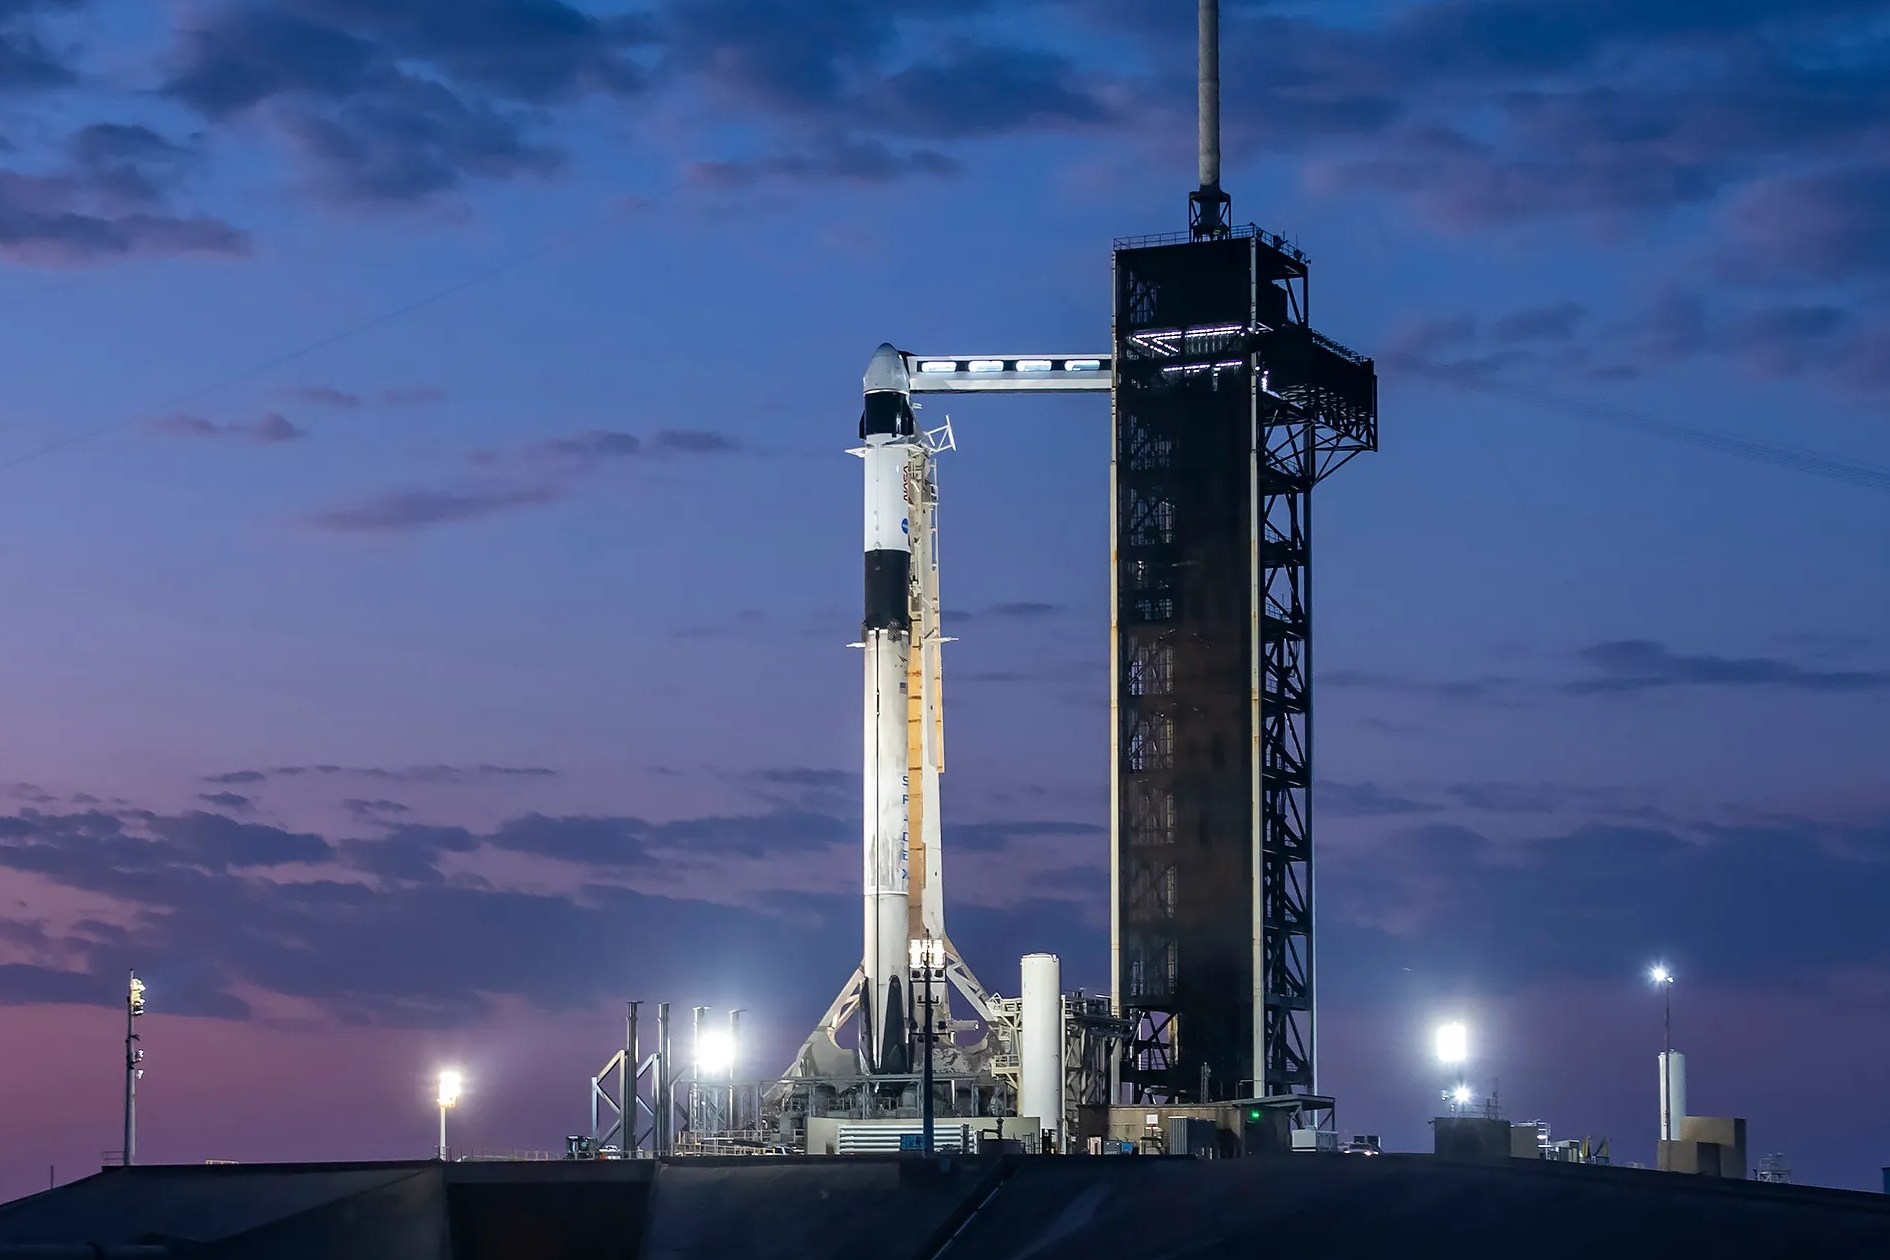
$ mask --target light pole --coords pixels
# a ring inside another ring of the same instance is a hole
[[[922,1037],[923,1053],[921,1076],[921,1092],[922,1150],[927,1156],[934,1152],[935,1111],[934,1090],[934,1056],[935,1034],[933,1015],[934,997],[933,992],[934,974],[943,970],[943,943],[928,935],[910,942],[911,964],[921,977],[924,1026]]]
[[[741,1049],[740,1028],[740,1017],[745,1008],[736,1008],[729,1011],[728,1028],[728,1109],[724,1126],[731,1131],[739,1131],[740,1111],[737,1080],[737,1065]]]
[[[129,1166],[135,1162],[136,1123],[135,1118],[136,1096],[136,1082],[142,1074],[141,1062],[145,1054],[138,1044],[141,1039],[134,1029],[134,1021],[144,1013],[145,984],[132,972],[129,978],[127,997],[127,1018],[125,1044],[125,1095],[124,1100],[122,1165]]]
[[[438,1086],[436,1100],[439,1110],[439,1137],[437,1158],[443,1162],[448,1159],[447,1126],[447,1112],[456,1105],[463,1083],[463,1077],[460,1071],[448,1069],[439,1072],[437,1082]]]
[[[1665,965],[1657,964],[1650,969],[1649,980],[1663,992],[1663,1052],[1661,1060],[1662,1080],[1660,1130],[1662,1139],[1671,1141],[1674,1137],[1672,1110],[1673,1099],[1671,1017],[1671,992],[1675,977]]]

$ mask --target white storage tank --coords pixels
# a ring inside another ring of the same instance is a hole
[[[1063,1151],[1064,1035],[1059,956],[1040,953],[1024,956],[1021,962],[1019,1057],[1019,1114],[1037,1117],[1043,1129],[1053,1133],[1057,1151]]]
[[[1667,1051],[1657,1057],[1660,1074],[1659,1094],[1660,1106],[1660,1136],[1662,1140],[1675,1141],[1680,1140],[1687,1104],[1685,1055],[1677,1051]]]

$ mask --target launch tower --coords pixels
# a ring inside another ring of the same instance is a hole
[[[1375,366],[1310,326],[1308,259],[1280,236],[1232,224],[1219,182],[1218,17],[1214,0],[1201,0],[1200,188],[1190,195],[1190,232],[1116,242],[1112,486],[1112,976],[1117,1005],[1139,1023],[1124,1079],[1136,1101],[1272,1099],[1299,1112],[1331,1109],[1318,1090],[1313,897],[1312,490],[1327,474],[1378,443]]]

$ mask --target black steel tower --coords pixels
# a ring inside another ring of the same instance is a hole
[[[1123,1074],[1138,1100],[1266,1098],[1317,1100],[1313,932],[1311,512],[1313,486],[1351,457],[1378,444],[1374,364],[1315,332],[1309,323],[1307,258],[1280,237],[1231,223],[1219,184],[1217,70],[1213,0],[1202,0],[1202,187],[1190,196],[1190,232],[1115,243],[1113,518],[1112,947],[1117,1004],[1139,1018],[1138,1041]]]

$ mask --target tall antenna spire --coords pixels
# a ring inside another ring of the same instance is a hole
[[[1219,0],[1198,0],[1198,168],[1200,187],[1189,196],[1190,232],[1195,239],[1218,237],[1228,234],[1230,199],[1221,189],[1219,14]]]

